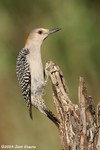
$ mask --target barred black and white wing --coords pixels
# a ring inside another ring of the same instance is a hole
[[[32,111],[31,96],[31,79],[30,68],[26,58],[29,53],[29,50],[27,49],[22,49],[19,54],[17,59],[16,68],[16,72],[18,80],[22,90],[22,95],[23,93],[24,100],[29,110],[30,117],[32,120]]]

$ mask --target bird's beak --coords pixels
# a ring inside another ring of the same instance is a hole
[[[52,28],[54,29],[50,29],[48,33],[49,34],[51,34],[59,31],[60,30],[62,29],[58,28]]]

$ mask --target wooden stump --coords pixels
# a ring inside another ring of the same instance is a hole
[[[66,86],[62,71],[60,69],[57,65],[50,61],[46,63],[46,68],[45,70],[49,77],[52,83],[53,91],[53,98],[57,113],[60,121],[59,130],[62,148],[64,150],[100,150],[100,102],[97,106],[97,109],[95,109],[93,100],[91,96],[88,96],[87,91],[87,89],[84,78],[82,77],[80,77],[79,82],[78,95],[79,101],[79,105],[73,104],[69,97],[68,87]]]

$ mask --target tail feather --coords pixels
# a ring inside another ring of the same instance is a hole
[[[33,120],[32,111],[32,104],[30,104],[29,107],[29,114],[31,119]]]
[[[59,127],[60,122],[54,114],[49,110],[44,110],[44,111],[49,119],[54,122],[57,127]]]
[[[38,97],[32,97],[31,101],[32,99],[32,104],[30,104],[29,109],[30,118],[32,119],[32,107],[31,109],[32,105],[36,108],[41,112],[46,115],[47,115],[48,118],[55,123],[56,126],[59,127],[60,122],[56,117],[47,107],[44,102],[43,98],[40,96],[36,96]]]

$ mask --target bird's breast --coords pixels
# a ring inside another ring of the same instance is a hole
[[[35,68],[31,66],[32,67],[31,72],[31,92],[34,93],[32,94],[36,96],[39,95],[43,95],[44,91],[45,84],[44,80],[43,71],[42,67],[38,65],[37,64]]]
[[[31,91],[33,94],[34,95],[42,95],[44,91],[45,82],[44,81],[43,67],[41,57],[42,56],[38,55],[34,57],[34,55],[30,55],[28,58],[28,61],[30,65],[29,64],[30,68],[31,80]]]

